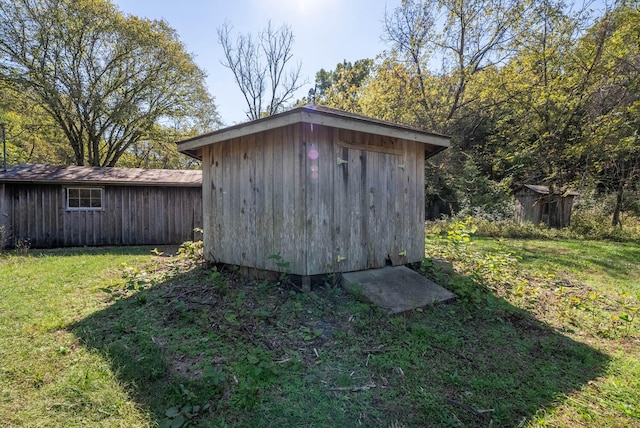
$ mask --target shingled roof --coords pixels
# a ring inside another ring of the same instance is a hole
[[[0,182],[22,182],[56,184],[95,185],[161,186],[192,187],[200,187],[202,183],[202,171],[198,170],[141,169],[137,168],[96,167],[74,166],[58,166],[35,164],[25,164],[9,167],[5,170],[0,169]]]

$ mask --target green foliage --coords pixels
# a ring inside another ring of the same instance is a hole
[[[451,135],[452,147],[430,159],[426,171],[426,199],[427,217],[433,219],[456,214],[480,216],[495,220],[509,220],[510,214],[506,196],[512,185],[524,183],[548,185],[556,191],[579,190],[582,194],[592,191],[612,209],[610,222],[618,226],[626,207],[637,199],[640,165],[638,134],[639,101],[637,25],[640,15],[634,3],[622,2],[595,11],[587,7],[569,7],[561,1],[530,2],[481,0],[462,2],[443,0],[413,0],[404,2],[386,13],[383,37],[391,47],[377,57],[370,70],[364,67],[351,74],[358,63],[343,62],[333,71],[320,70],[317,74],[318,91],[333,105],[382,119],[406,124]]]
[[[316,96],[318,104],[324,104],[336,108],[356,113],[362,113],[359,101],[366,83],[371,73],[373,66],[373,61],[370,59],[361,59],[352,63],[345,60],[341,63],[337,64],[335,70],[329,71],[322,69],[316,73],[315,83],[317,92]]]
[[[59,1],[49,0],[1,0],[0,5],[0,75],[9,88],[20,93],[16,100],[20,102],[23,96],[28,98],[28,103],[42,109],[65,137],[72,150],[74,162],[79,165],[114,166],[124,154],[136,144],[151,143],[159,126],[174,121],[177,129],[183,126],[193,129],[202,124],[203,110],[208,115],[215,112],[213,101],[204,88],[204,72],[197,67],[171,27],[164,21],[155,21],[122,15],[112,3],[104,0]],[[217,115],[208,116],[206,129],[210,129],[217,122]],[[25,111],[17,104],[14,110]],[[37,120],[36,126],[47,124]]]
[[[203,263],[204,258],[203,255],[203,241],[199,240],[200,241],[187,241],[181,244],[178,250],[178,259],[182,260],[187,265],[187,269]]]
[[[479,291],[449,304],[391,316],[338,288],[315,287],[311,293],[299,293],[285,284],[249,281],[230,271],[193,269],[170,275],[182,258],[147,249],[112,248],[36,251],[24,256],[10,254],[0,258],[0,279],[10,278],[11,287],[0,287],[0,375],[3,387],[0,420],[12,426],[302,426],[479,426],[516,426],[520,424],[555,426],[593,425],[634,426],[638,416],[640,365],[637,358],[639,253],[636,245],[547,240],[531,241],[481,239],[474,234],[475,223],[465,219],[443,234],[443,239],[428,242],[457,257],[453,269],[443,268],[441,262],[425,261],[424,268],[441,280]],[[128,297],[115,301],[105,298],[106,287],[124,288],[142,279],[142,270],[151,278]],[[513,266],[528,280],[527,289],[539,289],[534,300],[499,277],[514,278]],[[481,418],[462,405],[475,409],[494,409]],[[211,280],[228,285],[223,293],[211,285]],[[122,259],[131,270],[120,278]]]
[[[429,257],[446,260],[457,266],[458,275],[454,275],[444,279],[456,294],[477,304],[481,303],[495,305],[491,293],[498,296],[512,298],[521,305],[526,306],[534,303],[537,296],[537,289],[530,286],[528,278],[521,271],[518,258],[513,253],[503,250],[499,245],[491,251],[481,252],[475,250],[471,238],[477,231],[476,222],[470,217],[463,221],[455,220],[450,223],[445,233],[437,238],[443,242],[435,242],[431,245],[427,244],[427,253]],[[424,261],[422,269],[435,275],[435,270],[432,262]]]
[[[199,418],[210,410],[210,403],[206,403],[201,405],[193,403],[198,397],[181,383],[179,386],[183,404],[171,407],[166,410],[164,416],[166,417],[160,424],[160,428],[181,428],[191,426]]]

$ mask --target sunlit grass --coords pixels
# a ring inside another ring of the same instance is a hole
[[[497,240],[472,238],[472,248],[485,262],[469,264],[483,269],[472,277],[431,269],[429,273],[444,285],[463,292],[456,303],[390,316],[328,282],[305,294],[288,282],[248,281],[231,271],[177,269],[174,257],[155,257],[146,249],[91,249],[32,252],[28,256],[0,255],[0,419],[4,426],[181,426],[454,426],[569,426],[640,426],[640,364],[637,319],[628,324],[610,319],[624,307],[607,299],[627,294],[632,305],[636,300],[639,273],[638,252],[634,245],[576,241]],[[485,276],[487,285],[476,282]],[[468,291],[480,285],[480,292]]]
[[[150,426],[152,420],[129,396],[110,363],[107,356],[88,351],[67,328],[72,323],[96,311],[103,309],[107,304],[99,289],[119,280],[120,273],[116,267],[124,260],[143,262],[150,259],[147,248],[136,252],[112,250],[108,251],[65,251],[33,252],[27,256],[3,255],[0,259],[0,360],[0,418],[5,426],[79,427],[84,426]]]

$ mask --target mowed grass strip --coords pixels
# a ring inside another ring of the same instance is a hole
[[[611,321],[612,315],[620,315],[622,304],[607,299],[622,292],[630,296],[626,303],[633,304],[637,271],[619,272],[618,267],[635,261],[634,246],[620,248],[592,242],[598,262],[591,263],[586,273],[563,264],[586,255],[570,256],[581,248],[572,240],[548,244],[513,240],[480,240],[476,243],[477,258],[488,257],[478,274],[467,275],[457,260],[453,272],[424,264],[423,270],[462,295],[457,302],[392,317],[342,290],[328,277],[306,294],[287,278],[271,281],[248,281],[233,271],[190,269],[171,257],[153,257],[146,248],[32,252],[29,256],[5,255],[0,260],[0,420],[7,426],[258,426],[367,426],[398,427],[453,426],[639,426],[640,376],[637,321]],[[432,247],[448,243],[431,241]]]
[[[66,329],[70,324],[106,307],[108,303],[101,289],[121,280],[120,263],[125,261],[143,263],[151,259],[149,249],[81,249],[77,250],[33,251],[28,256],[0,255],[0,418],[3,426],[145,426],[151,424],[151,418],[129,396],[114,370],[107,356],[92,352],[82,346],[75,335]]]

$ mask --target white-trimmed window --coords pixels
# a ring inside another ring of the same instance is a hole
[[[103,196],[103,188],[67,188],[67,210],[102,210],[103,206],[102,202]]]

